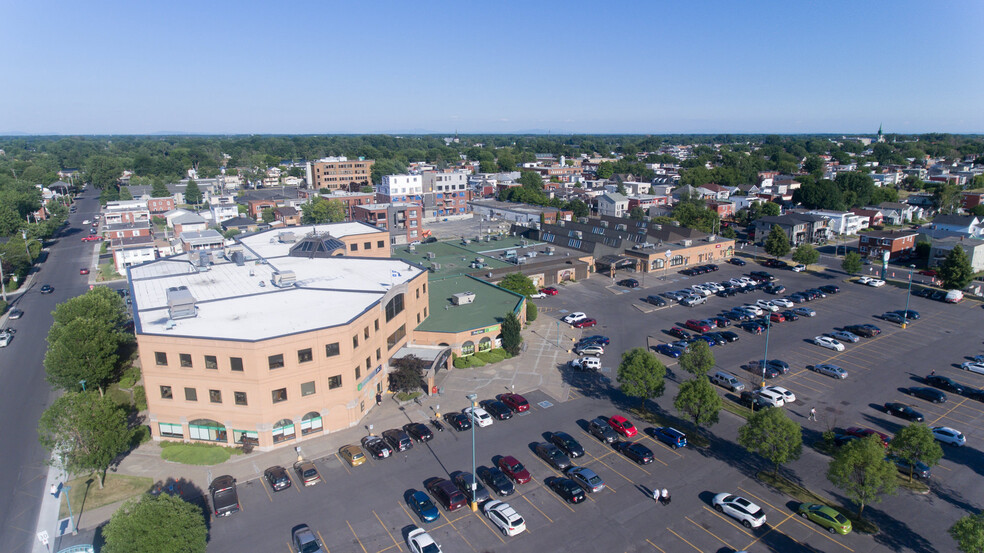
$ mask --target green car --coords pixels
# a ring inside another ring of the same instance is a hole
[[[826,528],[831,533],[837,533],[845,535],[851,532],[852,528],[851,522],[845,517],[834,509],[826,505],[806,503],[802,503],[797,510],[799,514]]]

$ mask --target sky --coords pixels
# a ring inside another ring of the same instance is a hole
[[[874,133],[882,124],[886,132],[984,133],[984,51],[979,40],[984,1],[851,0],[562,2],[500,0],[496,2],[320,1],[269,2],[208,0],[155,2],[0,0],[0,134],[126,134],[171,133],[238,134],[435,133]]]

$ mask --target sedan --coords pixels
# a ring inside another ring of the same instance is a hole
[[[8,318],[10,320],[14,320],[19,319],[23,316],[24,312],[20,309],[14,308],[9,311]]]
[[[408,548],[411,553],[443,553],[440,547],[435,541],[426,531],[420,528],[415,528],[408,533],[406,540],[407,540]]]
[[[656,352],[673,358],[679,358],[684,352],[680,349],[675,347],[668,344],[659,344],[654,348]]]
[[[873,278],[868,280],[867,285],[873,287],[881,287],[885,285],[887,283],[883,280]]]
[[[558,447],[551,443],[538,443],[535,448],[535,451],[538,456],[554,468],[561,471],[570,466],[571,462],[569,457],[561,451]]]
[[[377,459],[383,459],[388,457],[392,454],[392,450],[381,437],[369,435],[361,439],[362,446],[370,455]]]
[[[491,416],[497,420],[507,420],[512,418],[513,414],[512,410],[504,403],[498,400],[492,399],[481,401],[480,404]]]
[[[717,511],[728,515],[737,520],[747,528],[756,528],[762,526],[766,521],[766,516],[763,510],[757,505],[740,496],[724,493],[720,493],[715,496],[712,501],[713,506]]]
[[[550,286],[552,287],[546,287],[542,289],[539,290],[540,292],[546,294],[544,295],[554,296],[558,294],[560,292],[557,288]]]
[[[724,331],[719,333],[728,343],[735,342],[739,340],[739,335],[732,331]]]
[[[322,546],[317,537],[305,523],[294,528],[292,532],[292,539],[295,550],[299,553],[324,553],[325,549]]]
[[[920,462],[912,464],[901,458],[895,455],[888,455],[885,459],[895,464],[899,471],[905,474],[910,474],[918,478],[926,479],[931,476],[931,471],[929,466],[924,463]]]
[[[708,319],[714,322],[717,328],[724,328],[730,326],[731,322],[726,317],[720,316],[716,316]]]
[[[597,321],[592,318],[586,318],[573,323],[572,326],[580,329],[593,327],[597,325]]]
[[[963,386],[962,386],[950,378],[943,376],[931,374],[924,379],[925,383],[933,387],[958,394],[963,394]]]
[[[101,237],[97,235],[91,234],[89,235],[81,238],[81,242],[97,241],[101,240]]]
[[[608,421],[609,425],[618,433],[628,438],[634,437],[637,433],[636,427],[624,417],[620,415],[616,415],[609,418]]]
[[[666,332],[672,336],[681,339],[687,339],[691,338],[691,334],[685,330],[681,328],[677,327],[673,327]]]
[[[430,440],[434,437],[432,431],[425,425],[421,423],[409,423],[403,426],[403,429],[410,437],[418,442],[425,442]]]
[[[822,347],[840,352],[844,351],[845,347],[843,344],[834,339],[830,337],[824,336],[817,336],[814,340],[815,344]]]
[[[580,443],[569,434],[565,432],[551,432],[548,437],[549,441],[559,448],[571,458],[577,458],[584,455],[584,450]]]
[[[499,400],[506,404],[509,408],[518,413],[529,411],[529,403],[524,397],[518,394],[510,393],[499,395]]]
[[[268,482],[275,492],[283,490],[291,487],[292,482],[287,472],[283,467],[278,465],[269,468],[264,471],[264,475]]]
[[[474,497],[476,503],[483,503],[491,498],[487,489],[473,477],[471,473],[467,472],[459,472],[453,476],[453,482],[458,489],[469,498]]]
[[[607,421],[601,418],[595,418],[588,422],[588,431],[594,436],[603,442],[608,443],[612,443],[617,439],[617,435]]]
[[[418,490],[413,490],[407,499],[408,504],[411,508],[423,522],[432,522],[440,518],[440,513],[437,507],[425,492]]]
[[[463,431],[471,429],[472,425],[470,418],[462,413],[449,413],[445,415],[445,420],[450,426],[458,431]]]
[[[618,281],[617,284],[619,286],[631,288],[639,288],[639,281],[633,278],[628,278]]]
[[[520,484],[528,483],[531,479],[531,475],[527,469],[515,458],[511,456],[500,457],[497,464],[500,470],[514,482]]]
[[[973,361],[969,361],[961,364],[961,368],[964,370],[980,374],[984,374],[984,363],[980,362]]]
[[[48,284],[45,284],[41,286],[40,291],[41,294],[49,294],[53,292],[54,291],[52,286]]]
[[[935,403],[944,403],[947,399],[945,394],[937,389],[925,387],[912,387],[905,389],[905,393],[921,399]]]
[[[819,287],[821,288],[819,289],[828,294],[834,294],[839,293],[840,289],[838,286],[834,285],[826,285]]]
[[[795,321],[799,319],[799,315],[798,315],[792,310],[786,310],[781,312],[782,316],[784,317],[786,321]]]
[[[621,441],[614,444],[615,449],[638,464],[643,465],[652,463],[654,459],[652,451],[641,443],[637,442],[625,442]]]
[[[603,346],[608,346],[611,340],[607,337],[602,335],[594,335],[587,337],[583,338],[577,343],[586,345],[589,344],[595,344]]]
[[[844,535],[850,533],[852,529],[852,525],[850,521],[840,513],[827,505],[807,503],[801,503],[798,508],[798,512],[802,517],[806,518],[827,529],[830,534],[837,533]]]
[[[809,308],[803,307],[797,307],[793,309],[794,313],[795,313],[801,316],[808,317],[812,317],[816,316],[815,310]]]
[[[745,330],[753,334],[761,334],[764,330],[763,326],[757,322],[751,321],[747,321],[738,325]]]
[[[729,263],[739,266],[744,266],[746,265],[746,261],[740,258],[734,257],[729,260]]]
[[[595,472],[588,468],[584,467],[573,466],[566,469],[565,474],[585,490],[591,493],[596,493],[605,489],[605,483]]]
[[[348,462],[353,467],[359,466],[365,463],[366,457],[362,450],[356,445],[345,445],[340,448],[338,453],[340,457]]]
[[[843,342],[857,343],[860,338],[856,335],[850,332],[844,331],[835,331],[828,333],[828,335]]]
[[[513,483],[502,471],[495,467],[483,467],[478,468],[476,472],[478,476],[486,485],[500,496],[507,496],[515,492],[515,487]]]
[[[895,402],[884,403],[884,408],[885,412],[897,417],[916,422],[920,422],[924,421],[924,416],[919,412],[904,404]]]
[[[966,439],[964,435],[958,431],[952,428],[943,426],[932,427],[932,432],[935,439],[946,444],[957,447],[961,447],[965,445]]]
[[[888,322],[899,324],[902,324],[905,320],[902,315],[895,312],[887,312],[882,314],[879,318]]]
[[[313,462],[309,461],[296,461],[293,466],[294,469],[304,486],[313,486],[322,481],[322,479]]]
[[[787,299],[782,298],[772,299],[771,302],[772,304],[783,308],[791,308],[795,305],[793,302]]]
[[[582,502],[586,499],[586,495],[583,489],[573,480],[569,478],[563,478],[555,477],[549,479],[547,483],[549,487],[553,490],[567,502],[574,504]]]
[[[80,275],[86,275],[90,274],[90,272],[89,268],[84,267],[80,269]]]
[[[848,376],[848,372],[844,369],[838,366],[831,364],[821,363],[823,364],[817,364],[812,366],[812,370],[821,374],[835,378],[842,379],[846,379]]]
[[[462,410],[462,414],[470,418],[473,423],[477,424],[478,427],[487,427],[493,425],[493,419],[489,413],[480,407],[469,407]]]
[[[806,266],[802,264],[797,264],[791,268],[792,271],[797,272],[802,272],[806,270]]]
[[[913,310],[897,310],[893,312],[896,313],[908,320],[920,320],[920,314]]]
[[[854,436],[862,439],[871,436],[877,436],[884,447],[887,447],[891,439],[888,435],[872,429],[859,427],[848,427],[845,432],[848,435]]]
[[[572,324],[576,322],[587,318],[586,314],[582,312],[574,312],[567,315],[562,319],[564,323]]]
[[[531,299],[541,299],[546,297],[545,293],[541,291],[537,292],[528,296]]]

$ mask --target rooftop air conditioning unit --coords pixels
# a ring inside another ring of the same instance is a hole
[[[435,259],[436,257],[436,256],[435,252],[430,252],[430,251],[426,253],[428,259]]]
[[[186,286],[180,286],[167,288],[166,295],[168,304],[169,318],[172,320],[197,317],[196,301],[194,297]]]
[[[293,286],[296,281],[296,276],[293,270],[287,270],[283,271],[275,271],[272,276],[272,281],[274,285],[280,288],[285,288]]]
[[[476,295],[474,292],[465,292],[457,293],[452,295],[452,303],[455,305],[463,305],[473,303],[475,299]]]
[[[688,239],[685,239],[681,241],[681,243],[684,247],[688,247],[692,246],[692,240]]]

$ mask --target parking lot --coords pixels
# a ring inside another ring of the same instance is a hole
[[[662,331],[690,319],[705,319],[727,308],[773,296],[758,292],[727,298],[712,297],[703,306],[654,308],[641,302],[648,294],[679,289],[694,283],[723,280],[761,268],[751,264],[745,268],[725,266],[718,272],[687,278],[670,273],[664,281],[648,276],[637,289],[626,290],[599,276],[562,287],[559,295],[537,300],[543,318],[558,319],[575,309],[597,319],[600,326],[573,332],[611,336],[600,373],[580,373],[558,366],[573,391],[560,401],[537,391],[524,394],[532,405],[531,411],[475,431],[477,466],[490,466],[497,455],[513,455],[529,469],[534,478],[506,500],[526,519],[527,531],[514,538],[503,537],[484,517],[465,508],[423,525],[402,498],[408,489],[422,489],[425,479],[471,468],[471,432],[438,431],[433,441],[392,457],[352,468],[335,456],[314,460],[326,483],[306,488],[297,485],[276,494],[261,480],[239,484],[243,513],[212,521],[210,551],[239,551],[247,540],[256,551],[289,551],[289,527],[306,522],[319,533],[329,550],[373,553],[408,550],[403,537],[412,525],[425,527],[446,551],[703,551],[946,551],[953,549],[945,530],[955,520],[982,503],[967,490],[977,490],[984,464],[978,444],[984,437],[984,404],[950,394],[947,403],[933,404],[901,394],[901,388],[921,385],[921,378],[933,370],[977,389],[984,386],[984,376],[956,368],[966,357],[983,351],[978,333],[982,308],[974,301],[953,305],[912,297],[909,307],[922,315],[905,329],[873,317],[886,311],[905,308],[906,290],[891,286],[872,288],[846,282],[845,276],[770,270],[791,292],[827,284],[838,284],[842,292],[805,304],[818,315],[771,325],[767,356],[789,362],[789,373],[768,381],[793,391],[798,400],[784,408],[804,427],[804,456],[787,467],[804,485],[837,501],[846,501],[824,478],[828,458],[810,447],[824,430],[852,426],[870,427],[891,434],[907,423],[878,409],[886,401],[907,402],[925,415],[927,424],[952,426],[967,435],[967,447],[945,449],[944,459],[933,469],[928,496],[902,492],[864,510],[883,530],[879,535],[832,535],[794,513],[799,503],[759,483],[753,476],[766,466],[733,443],[742,419],[726,411],[712,429],[711,447],[674,450],[639,434],[655,456],[653,464],[639,466],[585,432],[587,418],[615,414],[632,403],[617,392],[613,374],[621,351],[673,339]],[[549,431],[563,430],[578,439],[587,452],[575,464],[590,467],[604,479],[608,487],[577,506],[565,504],[544,482],[559,473],[537,457],[531,447]],[[757,385],[761,376],[741,369],[741,365],[764,356],[766,337],[737,330],[740,341],[712,348],[719,368],[736,373],[749,386]],[[713,510],[710,499],[718,492],[737,493],[765,508],[768,524],[752,530]],[[812,344],[813,337],[848,324],[876,324],[884,332],[835,352]],[[669,368],[667,391],[656,403],[673,418],[672,400],[680,374],[673,359],[660,357]],[[847,380],[835,380],[806,369],[817,363],[833,363],[850,371]],[[670,488],[673,502],[665,507],[648,496],[653,487]],[[405,411],[408,420],[425,421],[431,414],[415,404]],[[806,421],[811,406],[817,408],[818,422]]]

